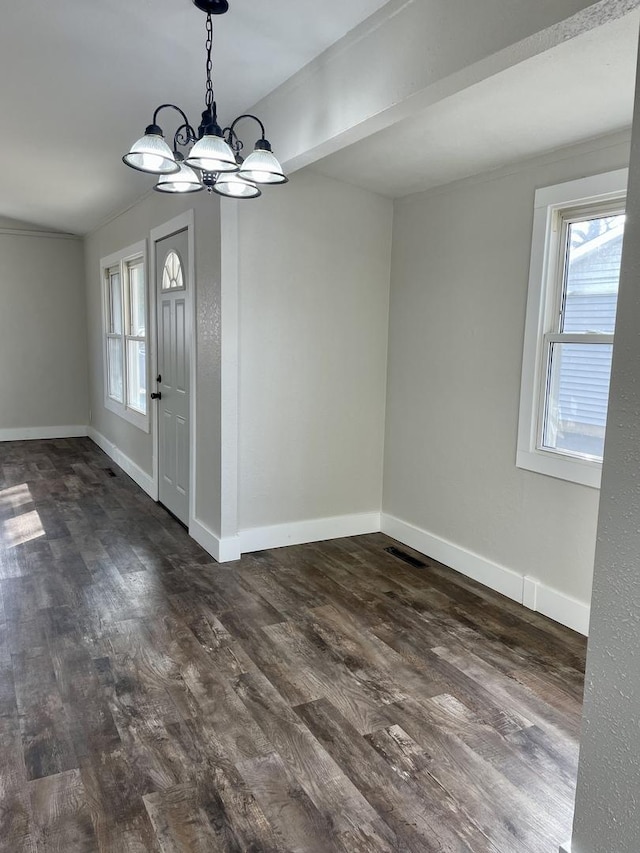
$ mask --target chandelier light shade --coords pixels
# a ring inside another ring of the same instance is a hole
[[[255,149],[244,162],[239,172],[240,177],[259,184],[280,184],[288,181],[279,162],[272,152],[269,142],[265,140],[258,140]]]
[[[154,187],[155,191],[167,193],[188,193],[197,192],[203,190],[204,186],[198,174],[191,168],[183,162],[183,155],[176,151],[174,155],[180,170],[176,173],[167,174],[160,176],[158,182]]]
[[[237,174],[229,174],[218,177],[213,186],[213,190],[219,195],[232,198],[242,199],[257,198],[263,194],[256,184],[245,180]]]
[[[161,129],[156,125],[149,125],[145,131],[145,135],[134,143],[130,151],[123,158],[124,163],[137,170],[153,174],[169,174],[177,172],[179,168],[172,151],[164,140]]]
[[[207,132],[192,148],[186,159],[187,165],[209,172],[238,172],[238,167],[234,153],[221,134]]]
[[[256,116],[249,114],[240,115],[224,130],[218,125],[212,78],[213,16],[228,12],[228,0],[192,0],[195,6],[206,13],[206,84],[205,107],[197,132],[181,108],[173,104],[163,104],[156,108],[152,122],[146,129],[143,137],[137,141],[123,158],[124,163],[134,169],[159,176],[155,190],[169,194],[196,192],[204,189],[222,196],[238,199],[258,198],[262,193],[258,185],[283,184],[288,180],[266,137],[264,124]],[[261,134],[252,152],[243,163],[241,154],[243,143],[235,129],[242,120],[252,120],[258,124]],[[163,110],[173,110],[179,114],[181,123],[175,132],[173,151],[165,141],[163,131],[156,121]],[[178,148],[186,149],[184,155]]]

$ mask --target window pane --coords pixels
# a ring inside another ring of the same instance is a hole
[[[568,230],[568,255],[565,284],[565,300],[561,332],[614,332],[624,226],[625,219],[624,215],[599,217],[571,223]]]
[[[176,289],[180,289],[184,288],[184,279],[181,261],[177,253],[172,250],[166,258],[163,270],[162,285],[162,290]]]
[[[132,408],[144,414],[146,410],[147,391],[146,384],[146,347],[144,342],[128,340],[127,345],[127,405]]]
[[[123,402],[123,361],[122,342],[121,338],[108,338],[107,342],[108,366],[108,392],[109,396],[118,401]]]
[[[142,265],[130,266],[129,273],[130,299],[130,335],[138,337],[145,337],[146,333],[146,317],[145,294],[144,270]]]
[[[122,297],[121,278],[120,273],[115,271],[109,274],[109,287],[110,333],[117,334],[122,334]]]
[[[601,458],[603,454],[612,354],[612,346],[607,344],[580,344],[556,343],[552,345],[547,402],[543,434],[543,447],[581,456]]]

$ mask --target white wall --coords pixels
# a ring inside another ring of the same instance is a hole
[[[195,259],[197,327],[197,445],[195,451],[198,471],[195,515],[214,532],[219,532],[220,502],[220,206],[218,197],[204,193],[177,198],[152,193],[139,203],[85,238],[85,266],[88,318],[91,426],[148,475],[152,476],[153,454],[152,433],[147,434],[106,409],[104,405],[104,391],[102,337],[100,259],[149,237],[150,231],[192,207],[195,212]]]
[[[516,573],[500,575],[516,589],[525,574],[587,606],[590,598],[599,492],[592,489],[516,468],[515,463],[522,356],[535,188],[628,165],[628,135],[618,135],[550,154],[542,159],[396,202],[394,224],[383,511],[473,555],[450,551],[452,565],[474,564],[475,555],[487,561],[487,573],[495,563]]]
[[[625,240],[623,254],[603,471],[590,639],[588,651],[584,711],[572,853],[636,853],[640,848],[640,814],[637,803],[640,786],[640,743],[637,732],[640,715],[640,679],[637,659],[640,642],[640,491],[637,484],[640,467],[640,386],[638,379],[640,360],[640,337],[638,333],[640,310],[640,85],[637,93]]]
[[[259,201],[239,205],[240,353],[239,408],[239,526],[241,530],[359,513],[378,512],[381,504],[392,203],[372,193],[305,171],[295,174],[286,187],[268,189]]]
[[[88,422],[88,384],[86,358],[85,297],[81,240],[37,235],[37,227],[5,219],[0,222],[0,343],[2,355],[0,378],[0,439],[66,433],[65,427],[81,428]],[[25,233],[3,233],[3,228]]]

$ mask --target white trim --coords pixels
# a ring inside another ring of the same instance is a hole
[[[269,549],[379,532],[381,519],[379,512],[366,513],[323,518],[264,527],[241,530],[239,536],[242,553],[252,552]]]
[[[435,535],[387,514],[382,514],[382,532],[418,551],[475,580],[517,602],[522,603],[523,576]]]
[[[557,263],[558,249],[557,214],[561,209],[590,203],[612,201],[623,197],[627,189],[629,169],[618,170],[538,189],[535,194],[534,216],[523,355],[516,461],[516,466],[533,472],[566,480],[594,488],[600,488],[602,463],[574,458],[564,454],[545,451],[538,448],[539,419],[538,414],[540,390],[544,385],[544,333],[548,332],[552,321],[550,313],[556,309],[548,295],[547,286],[557,277],[553,274]]]
[[[565,626],[585,636],[589,634],[590,606],[538,581],[533,581],[536,585],[536,606],[532,609]]]
[[[102,270],[105,270],[118,264],[123,261],[128,261],[133,260],[141,256],[146,259],[146,240],[143,239],[119,251],[113,253],[101,259],[100,264]]]
[[[104,408],[142,431],[148,434],[150,430],[149,417],[139,412],[132,408],[114,400],[105,393]],[[122,366],[126,369],[126,363]]]
[[[189,255],[187,294],[188,312],[191,337],[190,358],[190,453],[189,530],[195,517],[196,476],[197,472],[196,457],[196,438],[197,434],[196,417],[197,375],[197,334],[196,313],[197,300],[195,263],[195,215],[193,207],[150,231],[149,269],[150,273],[149,301],[150,309],[150,377],[153,381],[158,369],[157,356],[157,305],[156,268],[156,243],[174,234],[186,229]],[[159,490],[158,405],[151,416],[153,445],[152,458],[154,490],[154,501],[159,499]]]
[[[107,325],[107,303],[108,295],[105,283],[105,277],[107,270],[117,265],[121,266],[121,283],[123,304],[125,304],[125,278],[122,274],[123,265],[142,256],[148,304],[149,289],[147,247],[147,240],[143,240],[100,259],[100,286],[102,313],[101,317],[102,327],[101,331],[103,359],[103,402],[104,408],[144,432],[149,434],[150,428],[150,422],[149,403],[147,401],[147,413],[143,414],[130,407],[126,404],[127,394],[127,366],[126,345],[127,335],[123,324],[122,334],[123,358],[123,402],[116,401],[109,396],[108,360],[107,351],[108,344]],[[150,363],[147,358],[146,362],[147,378],[147,388],[150,381]],[[147,306],[147,323],[151,319]]]
[[[109,441],[92,427],[88,427],[85,432],[91,440],[101,449],[127,474],[144,490],[150,497],[154,498],[154,487],[153,478],[122,452],[118,449],[116,445]]]
[[[601,486],[601,463],[583,460],[564,455],[536,450],[518,449],[516,455],[516,467],[597,489]]]
[[[230,200],[221,205],[221,395],[221,533],[223,537],[237,537],[238,533],[239,413],[239,241],[238,202]]]
[[[239,537],[235,537],[221,538],[211,531],[204,523],[194,517],[189,524],[189,535],[214,558],[217,562],[222,563],[239,560],[241,555]]]
[[[584,635],[588,634],[590,606],[530,577],[525,577],[509,569],[431,533],[383,512],[381,520],[382,532],[421,553],[498,592],[532,610],[540,613]]]
[[[34,237],[52,239],[73,240],[80,241],[84,238],[81,236],[69,233],[50,231],[44,231],[24,229],[0,228],[0,236],[11,236]]]
[[[565,207],[618,199],[626,193],[629,179],[629,168],[624,168],[561,183],[538,189],[535,194],[535,209],[545,209],[550,206]]]
[[[571,842],[567,842],[563,844],[561,844],[559,849],[559,853],[571,853],[572,847]]]
[[[522,604],[529,609],[536,611],[537,609],[537,598],[539,582],[531,577],[525,576],[523,579],[523,585]]]
[[[87,436],[87,426],[76,425],[71,426],[31,427],[0,429],[0,442],[55,439],[65,438],[82,437]]]

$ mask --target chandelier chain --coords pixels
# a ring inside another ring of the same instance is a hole
[[[212,57],[213,35],[213,24],[210,12],[207,16],[206,32],[207,31],[206,49],[207,53],[206,70],[206,106],[211,113],[214,101],[214,94],[212,80]]]

